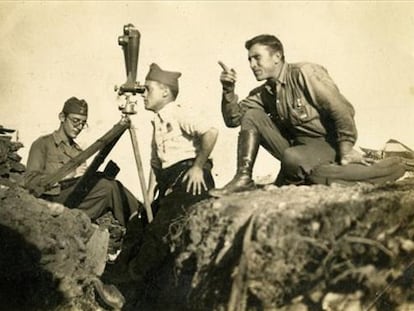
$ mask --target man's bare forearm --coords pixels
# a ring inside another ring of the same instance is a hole
[[[218,131],[217,129],[212,127],[205,133],[201,136],[201,146],[200,151],[195,160],[194,165],[195,166],[199,166],[197,167],[203,168],[215,145],[217,140],[218,135]]]

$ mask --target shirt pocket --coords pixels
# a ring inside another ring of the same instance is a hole
[[[165,133],[164,132],[162,139],[163,143],[174,142],[178,142],[180,139],[182,135],[181,131],[176,129],[169,132]]]
[[[63,154],[49,154],[47,158],[47,162],[51,164],[60,164],[62,165],[68,162],[68,156],[67,156]]]
[[[46,159],[45,168],[45,172],[49,173],[54,172],[58,169],[60,168],[69,161],[69,159],[66,155],[62,154],[48,154]]]
[[[293,125],[301,125],[310,122],[315,119],[319,118],[319,114],[315,108],[311,105],[302,97],[297,97],[295,98],[294,98],[293,102],[288,105],[290,120],[291,121]]]

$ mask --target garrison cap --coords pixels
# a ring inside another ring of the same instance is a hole
[[[88,105],[86,101],[82,99],[79,99],[75,97],[70,97],[64,104],[64,106],[62,112],[69,114],[71,113],[76,114],[83,115],[87,116],[88,112]]]
[[[150,65],[150,69],[146,77],[146,80],[156,81],[164,84],[172,88],[173,89],[178,90],[178,79],[181,75],[181,73],[179,72],[166,71],[161,69],[157,64],[153,63]]]

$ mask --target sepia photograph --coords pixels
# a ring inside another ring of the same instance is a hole
[[[0,1],[0,9],[0,295],[0,310],[47,310],[274,311],[414,311],[414,1],[114,1]]]

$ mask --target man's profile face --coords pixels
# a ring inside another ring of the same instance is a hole
[[[250,65],[251,70],[252,68],[253,73],[258,81],[265,80],[271,78],[276,78],[279,73],[277,65],[281,62],[281,56],[279,52],[274,52],[268,47],[264,45],[260,44],[254,44],[248,51],[248,58]]]
[[[145,80],[145,92],[141,95],[144,99],[144,101],[145,109],[157,112],[164,106],[165,92],[166,92],[165,87],[162,87],[159,82],[149,80]]]
[[[88,116],[77,114],[70,113],[66,115],[62,115],[61,120],[63,124],[63,129],[65,134],[68,138],[75,139],[86,125],[87,117]]]

